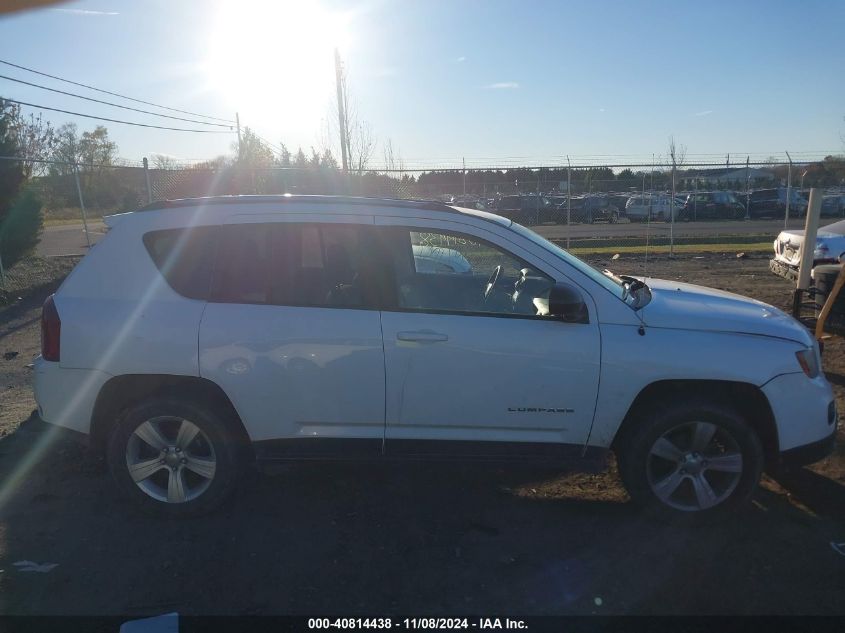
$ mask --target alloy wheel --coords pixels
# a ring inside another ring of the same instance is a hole
[[[725,428],[710,422],[697,421],[683,424],[674,427],[662,435],[653,443],[647,458],[647,476],[652,492],[665,504],[676,509],[693,512],[713,508],[728,499],[737,487],[743,472],[743,458],[738,442]]]
[[[185,419],[171,416],[158,416],[145,421],[136,427],[129,439],[126,448],[126,464],[130,477],[143,492],[156,500],[168,503],[185,503],[198,497],[205,492],[215,478],[217,459],[210,439],[197,425]]]

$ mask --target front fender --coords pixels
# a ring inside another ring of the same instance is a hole
[[[670,380],[702,380],[746,383],[760,387],[779,375],[801,372],[794,353],[804,348],[801,344],[789,340],[756,335],[659,328],[645,328],[645,335],[639,335],[637,327],[622,325],[601,325],[602,351],[600,386],[594,419],[588,442],[590,446],[609,447],[628,411],[640,392],[653,383]]]

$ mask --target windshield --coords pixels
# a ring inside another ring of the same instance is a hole
[[[540,236],[536,233],[517,223],[513,223],[511,227],[514,231],[562,259],[620,299],[624,299],[624,285],[621,279],[608,276],[562,248]]]

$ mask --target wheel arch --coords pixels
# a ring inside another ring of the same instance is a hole
[[[705,399],[733,407],[748,423],[757,434],[762,444],[766,463],[775,465],[779,456],[779,441],[776,421],[769,402],[762,390],[754,384],[736,381],[704,380],[664,380],[654,382],[644,387],[637,395],[630,406],[611,444],[611,448],[615,450],[623,446],[628,436],[635,428],[637,415],[660,402],[694,398]]]
[[[232,402],[220,386],[209,380],[200,377],[159,374],[130,374],[113,377],[102,386],[96,399],[92,415],[90,434],[90,448],[97,453],[103,453],[108,439],[109,433],[122,411],[148,398],[155,396],[172,396],[204,404],[223,415],[235,437],[252,451],[252,444],[248,433]]]

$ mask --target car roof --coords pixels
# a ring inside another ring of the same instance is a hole
[[[400,209],[435,211],[465,215],[469,215],[505,226],[510,226],[513,221],[488,212],[451,205],[435,200],[419,200],[365,197],[326,195],[301,195],[283,194],[281,195],[235,195],[189,198],[160,201],[154,202],[137,210],[141,212],[160,211],[172,209],[204,207],[226,205],[263,204],[309,204],[365,206],[375,215],[380,215]]]

